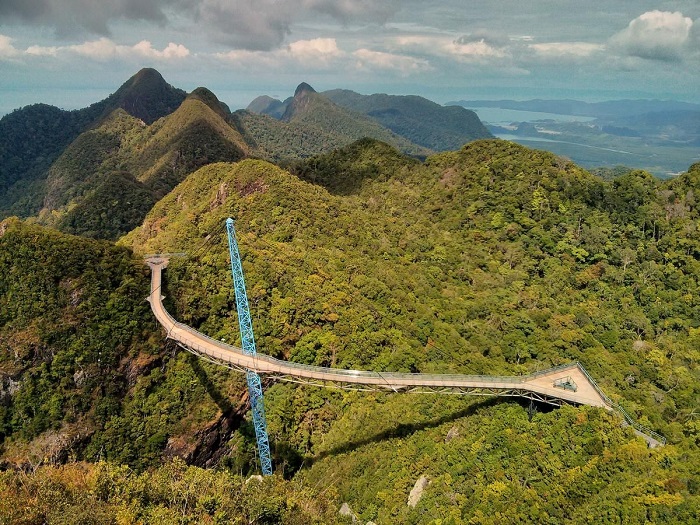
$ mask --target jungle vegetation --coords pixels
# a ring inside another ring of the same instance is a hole
[[[336,512],[344,502],[362,523],[695,523],[700,509],[700,423],[697,412],[700,389],[700,164],[664,183],[643,171],[626,170],[606,181],[557,156],[498,140],[482,140],[419,160],[376,140],[363,139],[343,148],[279,166],[260,159],[208,163],[187,176],[152,207],[142,224],[115,243],[71,235],[13,217],[0,223],[0,473],[0,523],[239,523],[352,522]],[[289,383],[265,382],[267,415],[276,474],[257,490],[246,489],[245,480],[258,469],[243,376],[200,360],[168,343],[145,303],[150,281],[140,256],[155,252],[187,252],[187,257],[171,259],[162,293],[173,316],[213,337],[237,343],[238,329],[222,221],[235,217],[259,352],[303,363],[382,371],[519,375],[569,361],[580,360],[608,395],[644,424],[667,436],[668,445],[652,450],[613,414],[589,407],[539,408],[532,417],[519,401],[336,391]],[[123,127],[135,147],[148,137],[132,116],[119,111],[93,132],[95,141],[110,141],[108,130]],[[183,106],[210,116],[209,124],[225,122],[225,111],[201,91]],[[407,505],[408,493],[423,475],[428,481],[416,506]],[[105,198],[122,186],[136,193],[141,186],[122,173],[123,182],[103,191]],[[61,180],[84,173],[67,160]],[[168,124],[165,118],[153,124],[156,133]],[[97,166],[108,166],[118,155],[102,159]]]

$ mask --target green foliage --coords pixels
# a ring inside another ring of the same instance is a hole
[[[399,96],[383,94],[363,95],[347,90],[324,91],[323,95],[339,106],[367,115],[383,126],[414,143],[436,151],[456,150],[466,143],[474,140],[492,138],[491,134],[481,122],[475,113],[458,106],[442,106],[419,96]]]
[[[505,521],[511,508],[521,521],[585,521],[590,513],[599,520],[639,522],[647,515],[672,524],[674,515],[691,516],[697,502],[691,473],[697,466],[697,446],[691,424],[700,389],[697,336],[700,313],[696,224],[697,167],[673,183],[661,183],[638,171],[608,183],[553,155],[498,141],[476,141],[458,151],[435,155],[422,164],[391,151],[385,144],[364,140],[336,152],[294,164],[292,171],[304,180],[260,160],[216,165],[199,170],[154,207],[143,225],[123,241],[143,252],[191,250],[193,259],[172,260],[165,276],[174,316],[214,337],[236,342],[237,328],[222,223],[226,216],[236,217],[259,351],[304,363],[347,368],[417,372],[519,374],[571,360],[581,360],[609,395],[644,423],[668,436],[671,446],[652,453],[614,418],[596,410],[551,412],[528,422],[523,408],[487,405],[478,419],[460,409],[457,401],[351,394],[341,395],[280,384],[267,389],[268,422],[276,464],[290,475],[301,465],[314,466],[297,474],[311,483],[333,484],[363,519],[380,523],[483,522]],[[440,445],[449,422],[469,427],[461,434],[495,451],[484,466],[448,452]],[[405,497],[424,469],[435,483],[422,508],[407,509]],[[237,436],[229,464],[245,469],[252,462],[244,433]],[[578,511],[588,501],[618,501],[619,512],[602,503]],[[567,479],[587,464],[591,467],[575,484]],[[665,454],[677,454],[670,470],[663,466]],[[521,467],[539,472],[533,482]],[[579,415],[592,423],[576,423]]]
[[[478,402],[464,398],[337,392],[285,383],[265,385],[269,432],[277,472],[339,504],[347,501],[361,520],[382,523],[515,523],[519,522],[692,523],[698,508],[699,436],[696,411],[700,390],[700,307],[699,164],[674,181],[662,183],[637,170],[607,182],[558,157],[500,141],[478,141],[419,163],[374,140],[362,140],[338,151],[296,163],[287,171],[262,160],[210,164],[193,173],[154,206],[142,226],[119,241],[140,253],[188,251],[188,258],[170,260],[163,293],[174,316],[216,338],[235,343],[239,335],[222,221],[230,215],[236,220],[259,352],[295,361],[334,367],[411,372],[519,374],[579,359],[610,396],[644,424],[668,436],[669,445],[652,451],[615,417],[600,409],[575,408],[539,412],[529,421],[525,407],[500,401]],[[89,439],[69,450],[78,457],[128,463],[163,493],[147,493],[148,501],[179,501],[172,491],[189,474],[166,474],[161,482],[147,477],[164,456],[178,456],[198,465],[218,463],[238,475],[256,470],[253,432],[245,412],[245,379],[186,355],[138,345],[153,334],[139,323],[153,321],[142,302],[147,284],[143,271],[132,270],[130,288],[121,289],[121,274],[81,295],[101,322],[92,324],[87,311],[70,314],[73,284],[114,258],[80,262],[100,247],[131,268],[130,252],[11,222],[0,239],[8,248],[0,280],[3,349],[19,349],[22,359],[5,350],[2,412],[6,461],[21,455],[20,443],[64,436],[71,415],[90,424]],[[74,363],[95,360],[95,349],[109,357],[110,373],[83,398],[76,393]],[[431,481],[416,508],[406,506],[409,491],[422,474]],[[133,519],[174,521],[171,507],[155,505]],[[30,262],[52,257],[32,250],[46,236],[59,246],[49,267]],[[262,516],[282,521],[283,506],[251,500]],[[133,334],[116,353],[109,344],[114,314],[118,320],[114,333]],[[220,503],[214,491],[200,505],[210,510]],[[44,314],[78,323],[49,324]],[[61,358],[66,344],[76,352]],[[99,290],[112,290],[109,303]]]
[[[139,225],[144,217],[152,207],[156,200],[152,193],[129,173],[115,173],[108,176],[86,195],[81,199],[59,220],[57,227],[61,230],[72,234],[95,238],[115,238]]]
[[[249,480],[223,472],[217,472],[186,466],[182,461],[173,461],[151,471],[137,474],[127,468],[103,462],[95,465],[82,463],[67,465],[63,467],[42,467],[31,475],[20,472],[0,472],[0,523],[103,524],[224,524],[247,523],[259,525],[275,525],[330,524],[338,522],[328,496],[313,491],[295,482],[287,482],[277,477],[261,480]]]
[[[154,350],[147,327],[148,306],[142,301],[148,292],[145,271],[141,264],[133,259],[129,251],[101,242],[85,240],[10,219],[2,223],[0,245],[0,386],[12,381],[16,385],[0,421],[0,443],[10,437],[29,441],[48,430],[57,431],[67,443],[74,445],[87,436],[76,438],[79,433],[91,434],[102,420],[118,409],[126,384],[125,358]],[[56,454],[67,452],[58,448]]]

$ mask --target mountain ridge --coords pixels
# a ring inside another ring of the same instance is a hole
[[[436,151],[454,150],[473,140],[492,138],[494,137],[481,122],[476,114],[472,111],[454,106],[442,106],[425,98],[413,95],[400,96],[383,94],[361,95],[349,90],[336,89],[322,93],[332,101],[344,107],[366,114],[384,126],[418,144]]]

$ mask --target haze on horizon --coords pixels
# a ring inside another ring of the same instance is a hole
[[[636,0],[600,1],[549,0],[484,2],[448,0],[426,3],[415,0],[389,0],[383,3],[366,0],[261,0],[254,4],[241,0],[155,0],[151,3],[120,0],[85,2],[78,0],[3,0],[0,7],[0,115],[27,104],[44,102],[68,109],[84,107],[107,96],[142,67],[156,67],[171,84],[187,90],[206,85],[234,109],[246,106],[257,95],[266,94],[281,98],[291,95],[295,86],[304,80],[319,90],[345,87],[363,93],[418,94],[442,103],[457,99],[511,98],[570,98],[593,101],[626,98],[674,99],[700,103],[700,4],[695,0]]]

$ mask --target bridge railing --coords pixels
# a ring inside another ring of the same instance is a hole
[[[264,354],[257,354],[254,359],[258,362],[265,362],[276,368],[302,370],[317,375],[326,375],[330,374],[357,379],[364,378],[382,381],[387,380],[403,380],[420,379],[424,381],[451,381],[505,383],[524,383],[536,377],[550,373],[554,370],[565,370],[576,364],[571,363],[531,374],[520,376],[503,376],[452,374],[436,374],[368,371],[325,367],[277,359]],[[187,341],[195,350],[211,354],[210,349],[201,347],[196,343],[196,339],[205,339],[210,345],[221,349],[221,354],[217,358],[231,364],[236,364],[227,353],[232,352],[241,355],[245,355],[242,349],[211,337],[175,320],[164,308],[163,310],[169,321],[175,326],[192,335],[192,340]],[[266,370],[257,370],[264,374]]]
[[[596,390],[610,408],[614,410],[620,414],[628,425],[665,445],[667,441],[665,437],[658,433],[640,424],[630,416],[628,412],[619,404],[611,400],[602,390],[579,361],[577,363],[578,367],[591,383]]]

